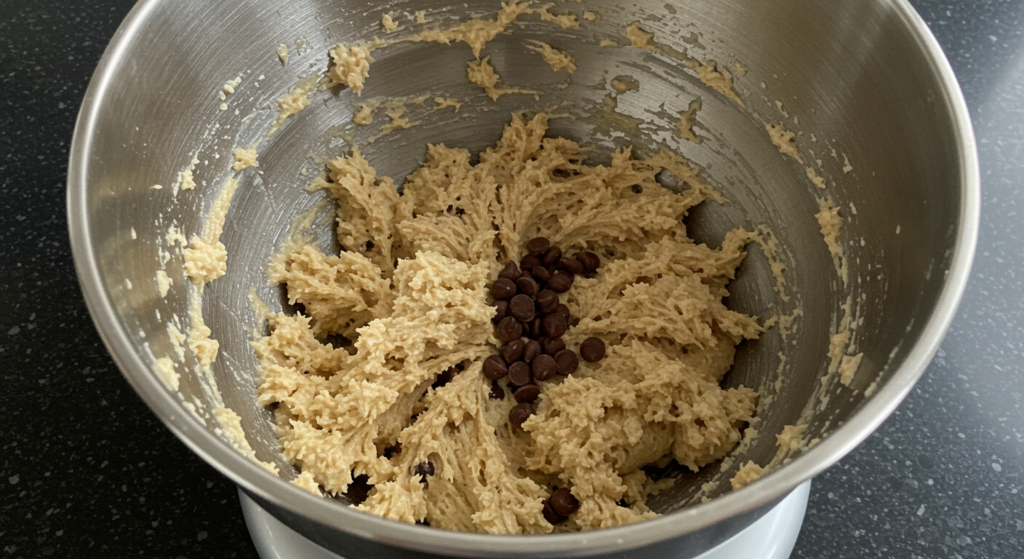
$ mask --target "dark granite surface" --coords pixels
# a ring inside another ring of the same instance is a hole
[[[66,160],[75,115],[91,74],[107,42],[133,2],[123,0],[0,2],[0,387],[6,403],[0,439],[0,557],[255,557],[239,508],[235,487],[167,432],[124,380],[97,336],[78,290],[68,242],[64,208]],[[1020,233],[1024,167],[1024,0],[919,0],[914,2],[946,51],[970,105],[981,159],[983,207],[978,256],[964,301],[939,354],[915,389],[889,420],[861,446],[815,481],[807,516],[794,558],[1024,558],[1024,359],[1024,234]]]

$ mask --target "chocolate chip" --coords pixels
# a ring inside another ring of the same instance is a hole
[[[524,403],[519,403],[512,407],[509,413],[509,417],[510,423],[516,427],[521,427],[524,422],[534,413],[534,407],[528,402],[522,402]]]
[[[495,355],[491,355],[484,360],[483,367],[483,374],[488,378],[492,380],[497,380],[505,377],[508,373],[508,366],[506,362],[501,356]]]
[[[520,277],[521,272],[515,262],[509,261],[503,269],[499,272],[498,277],[508,279],[514,282],[514,281]]]
[[[580,505],[579,501],[576,497],[572,495],[571,491],[565,488],[559,488],[554,491],[550,497],[549,501],[554,512],[562,516],[569,516],[578,510]]]
[[[431,462],[427,461],[418,464],[414,469],[415,475],[421,476],[421,483],[426,482],[426,476],[433,476],[435,472],[434,466]]]
[[[506,363],[513,363],[520,360],[522,357],[524,348],[524,344],[519,338],[506,344],[503,349],[502,356]]]
[[[599,338],[593,337],[589,337],[582,342],[580,346],[580,356],[585,360],[592,363],[597,361],[603,358],[605,354],[605,342]]]
[[[571,316],[570,310],[569,310],[568,306],[564,304],[560,304],[555,312],[560,315],[568,322]]]
[[[528,364],[532,362],[537,356],[543,353],[543,350],[541,344],[535,340],[530,340],[525,343],[522,361]]]
[[[507,343],[520,338],[523,332],[522,324],[515,318],[511,316],[507,316],[499,322],[497,329],[499,337]]]
[[[526,249],[530,255],[534,255],[537,256],[545,254],[550,248],[550,241],[544,237],[536,237],[526,243]]]
[[[532,255],[528,255],[523,257],[520,261],[520,267],[524,272],[532,269],[533,267],[541,264],[541,259],[537,256]]]
[[[538,284],[532,276],[524,276],[516,280],[516,286],[520,294],[530,297],[533,297],[537,295],[540,289]]]
[[[517,389],[514,394],[515,400],[520,403],[534,401],[540,395],[541,391],[538,385],[531,383],[523,386]]]
[[[505,392],[503,388],[496,382],[492,382],[492,386],[489,395],[491,399],[499,400],[503,400],[505,397]]]
[[[538,264],[531,269],[531,273],[534,278],[542,282],[548,282],[552,277],[552,272],[547,268]]]
[[[518,387],[528,384],[532,381],[530,366],[521,361],[517,361],[509,367],[509,380],[511,384]]]
[[[598,255],[592,252],[586,251],[576,253],[572,256],[577,260],[580,261],[584,266],[586,273],[592,273],[600,267],[600,259]]]
[[[551,246],[542,258],[542,264],[546,267],[550,268],[559,261],[562,257],[562,250],[556,246]]]
[[[505,278],[498,278],[491,286],[491,292],[495,300],[500,300],[509,299],[515,295],[517,291],[516,285],[512,280]]]
[[[544,507],[543,505],[542,513],[544,517],[549,523],[554,524],[559,524],[567,520],[567,518],[556,513],[553,509],[549,501],[545,499]]]
[[[556,311],[560,301],[557,293],[549,289],[546,289],[538,292],[535,298],[537,306],[542,313],[548,314]]]
[[[571,274],[563,270],[557,270],[547,282],[547,287],[551,290],[557,293],[564,293],[570,289],[574,281],[574,276]]]
[[[504,318],[508,315],[508,311],[509,305],[508,301],[504,300],[500,300],[495,302],[494,307],[495,305],[496,311],[495,315],[492,319],[492,323],[497,324]]]
[[[535,304],[533,298],[525,294],[518,294],[511,299],[509,303],[509,311],[512,317],[525,321],[531,321],[535,316]]]
[[[562,257],[558,263],[558,267],[567,271],[573,274],[582,274],[585,270],[585,265],[577,259],[575,258]]]
[[[578,370],[579,359],[574,351],[567,349],[563,349],[554,355],[554,359],[556,363],[558,375],[567,376]]]
[[[530,322],[529,335],[528,337],[535,339],[539,338],[544,335],[543,333],[542,320],[539,316]]]
[[[553,338],[562,336],[566,332],[567,326],[565,318],[560,314],[548,314],[543,319],[543,333],[547,336]]]
[[[536,357],[531,365],[531,370],[536,381],[544,381],[554,377],[557,372],[557,366],[555,360],[551,355],[543,354]]]
[[[550,355],[554,356],[560,351],[566,348],[565,342],[559,336],[558,337],[546,339],[543,344],[544,353]]]

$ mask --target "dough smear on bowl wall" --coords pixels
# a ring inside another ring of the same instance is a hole
[[[118,192],[90,205],[89,239],[108,239],[103,222],[132,234],[103,241],[88,265],[124,274],[87,299],[114,297],[111,348],[141,393],[170,426],[283,520],[329,548],[371,545],[350,533],[396,535],[397,546],[473,556],[482,544],[462,534],[435,541],[436,529],[516,536],[525,553],[576,553],[575,532],[588,531],[588,551],[642,546],[694,532],[693,549],[706,549],[747,524],[791,488],[849,449],[834,433],[859,440],[893,408],[917,374],[958,296],[972,206],[938,194],[971,186],[961,116],[935,99],[957,106],[945,77],[912,67],[903,82],[935,92],[912,123],[893,108],[917,102],[893,88],[870,120],[856,119],[856,74],[817,75],[837,61],[832,51],[805,48],[816,37],[790,33],[791,16],[706,3],[624,6],[606,2],[430,4],[398,3],[354,9],[315,2],[265,23],[272,31],[253,38],[232,24],[224,27],[237,49],[206,65],[217,41],[197,41],[170,59],[168,88],[191,83],[175,101],[189,128],[163,130],[177,142],[123,173],[94,158],[84,183]],[[921,48],[895,6],[841,9],[844,18],[880,29],[888,51]],[[123,112],[128,122],[150,113],[159,122],[166,109],[142,93]],[[922,164],[912,138],[927,138],[951,168]],[[95,150],[124,135],[114,118],[95,124]],[[172,6],[153,0],[128,21],[144,28]],[[103,102],[88,100],[83,115],[120,103],[121,89],[114,84]],[[212,5],[185,21],[237,18]],[[167,145],[139,126],[132,145]],[[809,1],[802,13],[827,21],[831,12]],[[181,21],[160,32],[190,36]],[[837,39],[838,51],[861,48]]]

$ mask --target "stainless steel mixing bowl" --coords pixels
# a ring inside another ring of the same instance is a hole
[[[699,240],[715,243],[734,226],[769,225],[781,242],[792,301],[779,303],[765,259],[755,247],[733,285],[729,304],[767,319],[773,305],[787,312],[803,306],[797,330],[787,342],[773,328],[760,341],[745,344],[726,383],[757,387],[765,396],[758,412],[758,439],[736,459],[694,475],[678,471],[681,481],[651,502],[663,517],[634,525],[577,534],[517,537],[454,533],[384,520],[305,493],[246,459],[222,439],[191,353],[175,363],[182,380],[178,392],[169,391],[154,373],[154,359],[174,355],[166,323],[187,317],[187,292],[180,253],[164,237],[172,224],[187,235],[197,233],[229,168],[231,148],[255,144],[276,117],[275,103],[299,78],[326,69],[328,47],[382,35],[381,13],[392,13],[403,28],[386,38],[405,36],[419,28],[407,14],[425,9],[429,26],[447,26],[468,14],[494,14],[498,2],[399,1],[386,4],[333,0],[219,2],[144,0],[135,7],[107,49],[85,96],[72,145],[68,184],[70,234],[83,291],[102,337],[129,382],[174,433],[280,519],[323,546],[351,556],[543,556],[697,554],[736,533],[803,481],[837,461],[879,425],[911,388],[937,348],[963,290],[975,244],[979,195],[977,163],[968,114],[954,77],[936,42],[905,0],[778,0],[767,2],[704,0],[565,3],[551,8],[555,13],[593,11],[599,16],[566,30],[528,15],[485,48],[505,84],[542,91],[543,96],[506,95],[494,104],[464,78],[468,47],[406,42],[378,50],[361,100],[348,90],[319,90],[308,107],[259,144],[260,172],[244,172],[221,239],[229,250],[228,274],[207,286],[202,311],[221,347],[213,371],[227,406],[238,412],[257,457],[277,464],[286,479],[295,473],[278,452],[269,413],[255,403],[257,362],[247,343],[256,324],[248,298],[250,287],[274,308],[281,308],[280,292],[263,277],[264,265],[285,236],[289,220],[321,199],[302,188],[319,168],[311,157],[342,153],[349,136],[382,173],[399,178],[414,169],[428,141],[480,150],[494,142],[512,110],[541,107],[570,116],[552,121],[552,133],[593,143],[597,160],[613,145],[635,144],[641,156],[663,143],[694,160],[729,199],[725,206],[706,202],[688,219]],[[850,266],[850,285],[840,282],[813,216],[821,193],[806,179],[804,166],[779,154],[766,135],[762,121],[787,123],[808,163],[819,165],[845,218],[841,238]],[[774,435],[803,414],[816,445],[759,481],[734,493],[721,483],[706,504],[695,500],[701,482],[728,479],[742,461],[768,462],[775,453]],[[660,44],[732,70],[746,110],[704,86],[675,58],[632,48],[597,46],[603,38],[623,44],[625,27],[636,20],[653,33]],[[362,100],[442,94],[466,102],[457,114],[408,103],[415,126],[366,142],[381,126],[352,126],[353,107]],[[858,312],[857,347],[865,357],[851,386],[821,385],[830,336],[850,294]],[[567,83],[523,45],[536,38],[573,52],[579,69]],[[696,129],[704,143],[686,143],[671,134],[688,102],[703,99]],[[617,95],[617,120],[601,109],[612,77],[634,76],[641,89]],[[171,183],[197,154],[195,191],[175,192]],[[154,277],[163,253],[173,286],[162,298]],[[242,81],[220,109],[222,85],[237,76]],[[274,51],[281,42],[291,47],[291,61],[283,67]],[[777,387],[780,349],[787,355]]]

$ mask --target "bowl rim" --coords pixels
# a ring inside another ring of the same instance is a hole
[[[827,469],[861,443],[895,410],[927,367],[953,319],[967,283],[977,241],[980,209],[980,176],[976,145],[967,105],[951,67],[935,37],[908,0],[877,0],[890,6],[916,42],[938,80],[949,115],[960,161],[960,215],[950,268],[935,307],[901,367],[842,426],[793,461],[765,476],[772,483],[755,483],[710,501],[631,525],[567,534],[527,535],[495,535],[466,533],[416,526],[363,513],[310,494],[259,467],[200,424],[160,382],[130,342],[126,327],[119,322],[111,294],[104,289],[91,240],[85,201],[93,130],[116,70],[150,14],[165,0],[142,0],[133,7],[112,38],[92,76],[77,118],[69,156],[67,183],[67,216],[72,251],[82,293],[98,332],[126,380],[167,427],[195,453],[249,493],[309,520],[377,543],[421,551],[469,556],[482,553],[510,556],[544,553],[568,556],[624,551],[694,533],[733,517],[766,508],[809,479]]]

